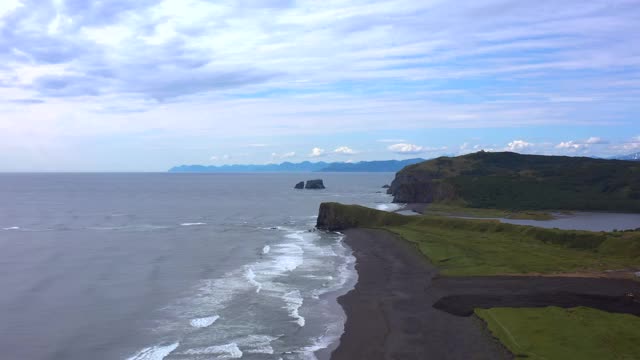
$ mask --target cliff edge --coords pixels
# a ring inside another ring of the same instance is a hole
[[[402,225],[410,222],[410,217],[369,208],[357,205],[348,205],[332,202],[326,202],[320,204],[316,227],[323,230],[336,231],[359,227],[372,227],[372,228],[391,225]]]

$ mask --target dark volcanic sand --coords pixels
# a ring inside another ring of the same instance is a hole
[[[409,243],[386,231],[367,229],[346,230],[345,242],[353,249],[359,278],[354,289],[338,299],[347,314],[344,333],[338,346],[331,356],[331,360],[352,359],[501,359],[513,357],[490,334],[479,319],[471,315],[473,308],[502,306],[523,307],[556,305],[564,307],[589,306],[608,311],[639,314],[640,283],[631,280],[553,277],[506,276],[484,277],[441,277],[433,266]],[[629,293],[635,294],[635,298],[625,295]]]
[[[385,231],[365,229],[346,230],[345,242],[353,249],[359,278],[354,289],[338,299],[347,314],[344,333],[337,348],[332,354],[331,360],[384,359],[508,359],[512,356],[483,328],[483,324],[476,318],[455,316],[431,307],[443,294],[433,289],[431,280],[438,271],[408,243]]]
[[[514,276],[504,276],[484,277],[442,277],[433,279],[433,286],[447,295],[434,304],[434,307],[459,316],[470,316],[475,308],[508,307],[536,307],[555,306],[567,308],[582,306],[594,308],[609,312],[626,313],[640,316],[640,282],[622,279],[590,278]]]

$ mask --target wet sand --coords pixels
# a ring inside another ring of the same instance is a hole
[[[441,277],[433,266],[411,244],[386,231],[367,229],[353,229],[345,231],[345,242],[353,249],[359,278],[354,289],[338,299],[347,314],[344,333],[338,346],[331,356],[331,360],[354,359],[505,359],[514,357],[484,328],[484,323],[471,314],[474,307],[516,306],[589,306],[611,311],[640,315],[640,283],[633,280],[556,277],[499,276],[493,277]]]

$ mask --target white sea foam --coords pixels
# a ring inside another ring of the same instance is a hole
[[[318,294],[336,290],[343,287],[353,267],[351,252],[340,242],[341,237],[330,234],[304,231],[299,228],[282,227],[281,241],[269,241],[269,245],[263,245],[262,254],[267,256],[257,256],[254,262],[229,271],[219,278],[203,280],[193,294],[166,308],[172,315],[184,320],[180,322],[169,321],[161,326],[162,334],[183,334],[184,340],[180,348],[171,354],[188,358],[210,358],[214,359],[233,358],[256,356],[268,356],[289,349],[287,358],[314,358],[313,352],[329,345],[335,337],[340,335],[344,320],[337,314],[332,314],[331,299],[311,300]],[[243,314],[236,319],[228,314],[228,306],[240,296],[253,298],[260,311],[269,311],[289,317],[295,328],[301,328],[316,315],[310,310],[306,320],[302,314],[307,314],[307,307],[318,306],[315,310],[328,315],[324,318],[334,326],[341,327],[336,336],[324,334],[316,340],[317,333],[312,328],[309,335],[290,334],[295,329],[288,327],[284,331],[287,336],[304,337],[304,348],[290,349],[290,340],[274,341],[268,324],[263,324],[250,313]],[[197,338],[193,346],[190,350],[185,344],[192,338]],[[298,287],[292,286],[296,279],[303,280],[304,284]],[[257,331],[264,332],[266,335],[248,335]],[[223,315],[226,320],[222,322],[214,314]],[[284,311],[271,308],[281,306]],[[208,328],[198,331],[194,328]],[[205,344],[226,344],[212,346]],[[200,337],[208,342],[201,342]],[[147,360],[143,358],[134,360]]]
[[[15,230],[20,230],[20,227],[16,226],[12,226],[14,227],[7,227],[2,229],[6,231]]]
[[[274,354],[274,349],[270,345],[266,345],[268,346],[258,347],[251,349],[250,349],[243,351],[247,353],[260,354]]]
[[[223,355],[218,358],[240,358],[243,356],[243,352],[241,351],[236,343],[228,343],[230,344],[219,345],[189,349],[185,351],[180,353],[186,355]]]
[[[314,338],[312,344],[308,346],[302,348],[299,352],[302,356],[303,359],[307,360],[318,360],[314,353],[320,350],[325,349],[333,343],[339,339],[339,335],[333,334],[326,334],[319,337]]]
[[[199,222],[195,222],[193,223],[181,223],[180,226],[197,226],[208,225],[205,223]]]
[[[266,335],[250,335],[242,339],[239,339],[235,342],[242,348],[244,353],[265,354],[274,354],[274,350],[272,346],[271,347],[271,342],[277,339],[277,337],[270,336]]]
[[[298,268],[303,262],[302,254],[302,250],[299,246],[295,245],[286,245],[287,248],[292,251],[292,253],[285,255],[279,257],[277,265],[280,269],[286,272],[292,271]]]
[[[279,275],[283,273],[292,271],[299,267],[304,262],[304,250],[298,245],[294,243],[286,243],[282,244],[278,244],[269,249],[275,255],[273,258],[271,263],[265,265],[269,268],[268,272],[274,275]]]
[[[293,290],[283,295],[283,299],[286,305],[285,308],[288,310],[289,316],[295,319],[297,324],[302,328],[305,324],[305,318],[299,315],[299,310],[303,303],[303,299],[301,295],[299,290]]]
[[[177,342],[169,345],[148,347],[142,350],[133,356],[128,358],[128,360],[162,360],[176,349],[180,345]]]
[[[259,229],[264,230],[284,230],[279,226],[274,226],[270,227],[262,227]]]
[[[376,205],[376,209],[389,212],[397,211],[403,207],[403,204],[398,204],[390,203],[388,204],[380,204]]]
[[[256,288],[256,293],[259,293],[262,288],[262,284],[260,282],[256,281],[256,276],[252,268],[253,267],[247,266],[245,272],[245,277],[251,285],[255,286]]]
[[[190,322],[191,327],[201,328],[205,328],[210,326],[216,322],[219,318],[218,314],[213,316],[205,317],[192,319]]]

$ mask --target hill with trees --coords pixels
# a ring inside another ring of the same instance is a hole
[[[640,212],[640,163],[630,161],[598,159],[583,157],[525,155],[509,152],[479,152],[457,157],[442,157],[408,166],[398,172],[388,191],[394,195],[394,202],[409,203],[450,203],[477,208],[520,209],[587,210]]]

